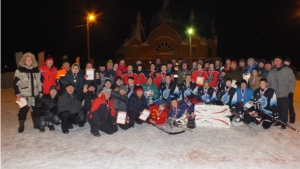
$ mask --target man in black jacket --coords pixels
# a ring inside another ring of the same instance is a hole
[[[41,132],[45,132],[45,127],[47,124],[48,121],[48,125],[50,131],[56,130],[55,129],[53,125],[53,124],[58,123],[59,119],[58,114],[57,116],[58,107],[57,109],[58,101],[57,90],[56,86],[52,86],[51,85],[49,94],[44,95],[39,99],[38,99],[36,107],[37,107],[40,116],[39,120],[40,124],[39,123],[40,130]]]
[[[73,128],[72,124],[78,124],[82,121],[84,120],[84,114],[82,108],[82,104],[83,98],[84,96],[82,91],[80,96],[74,93],[75,88],[73,84],[70,83],[66,85],[66,92],[62,94],[59,98],[58,103],[58,112],[61,120],[61,124],[62,132],[66,134],[70,132],[69,131],[68,129],[72,129]]]

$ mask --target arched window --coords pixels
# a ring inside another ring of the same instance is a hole
[[[174,48],[169,43],[163,42],[164,43],[159,43],[161,44],[157,45],[156,50],[156,54],[165,53],[174,54]]]

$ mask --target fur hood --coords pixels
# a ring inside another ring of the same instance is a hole
[[[38,64],[36,60],[34,55],[32,53],[28,52],[24,54],[23,55],[21,59],[18,64],[22,67],[23,66],[26,64],[25,61],[26,58],[28,57],[32,58],[32,67],[38,67]]]

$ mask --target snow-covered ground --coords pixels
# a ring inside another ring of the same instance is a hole
[[[209,128],[197,127],[193,132],[187,131],[184,133],[176,135],[169,135],[150,125],[144,124],[125,131],[121,129],[116,133],[112,135],[101,133],[101,137],[97,138],[91,135],[89,131],[89,123],[82,128],[75,126],[67,135],[62,133],[60,128],[56,125],[56,130],[51,132],[47,128],[45,134],[33,128],[31,118],[29,112],[25,125],[25,131],[21,134],[17,133],[18,124],[17,117],[18,107],[14,102],[13,89],[1,90],[1,167],[6,169],[51,169],[55,168],[68,169],[112,169],[116,168],[131,169],[155,169],[212,168],[243,168],[248,169],[263,168],[276,169],[283,168],[290,169],[295,168],[300,168],[300,135],[289,129],[283,130],[278,127],[273,127],[269,130],[265,130],[252,124],[254,131],[245,125],[228,129]],[[296,113],[300,113],[300,81],[297,81],[297,86],[295,100]],[[297,121],[294,127],[300,129],[300,114],[297,114]]]

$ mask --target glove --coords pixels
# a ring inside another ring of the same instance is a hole
[[[276,121],[278,121],[276,120],[280,117],[279,116],[278,112],[274,112],[276,113],[273,113],[273,120]]]
[[[116,132],[118,131],[118,127],[117,124],[114,123],[113,126],[113,131]]]
[[[237,114],[236,113],[236,108],[234,107],[233,106],[231,110],[230,110],[233,115]]]
[[[293,99],[293,93],[289,93],[288,96],[288,97],[290,100]]]
[[[260,110],[260,103],[258,102],[254,102],[254,107],[256,110]]]

